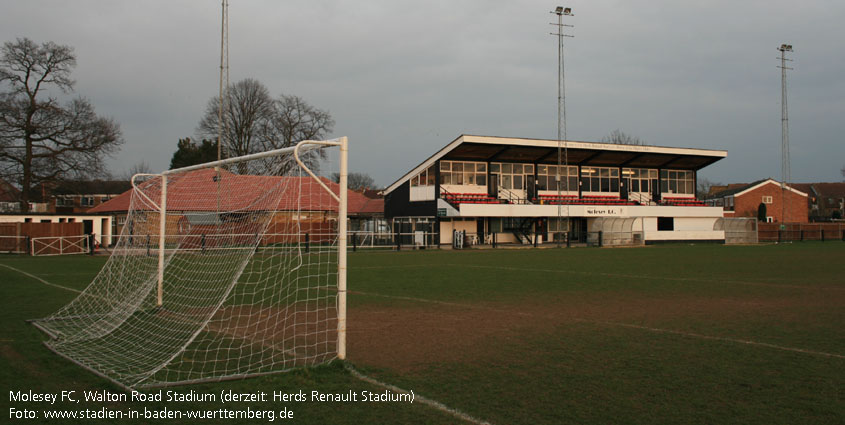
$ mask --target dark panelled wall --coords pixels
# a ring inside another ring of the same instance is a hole
[[[385,217],[388,221],[395,217],[412,216],[435,217],[437,212],[436,208],[437,202],[436,200],[429,201],[409,202],[410,181],[407,181],[385,197]]]

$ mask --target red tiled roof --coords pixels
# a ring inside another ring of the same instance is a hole
[[[350,190],[348,197],[348,210],[350,214],[376,214],[383,213],[384,209],[384,198],[369,198],[364,194]]]
[[[169,176],[168,186],[167,209],[171,211],[285,211],[296,210],[337,212],[338,204],[319,184],[310,177],[238,175],[224,170],[219,173],[213,169],[202,169],[185,174]],[[88,211],[94,213],[128,212],[133,188]],[[364,196],[353,191],[349,191],[349,212],[354,213],[375,208]],[[157,203],[160,197],[160,190],[157,183],[158,179],[152,179],[140,185],[146,195]],[[336,193],[338,189],[338,184],[323,178],[323,183]],[[274,206],[267,203],[272,198],[279,198],[278,203]],[[298,206],[296,193],[300,193]]]
[[[832,182],[828,183],[814,183],[810,184],[814,189],[817,194],[821,197],[825,197],[840,198],[845,197],[845,182]]]

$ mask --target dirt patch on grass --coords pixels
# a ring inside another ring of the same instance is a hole
[[[803,312],[828,305],[832,309],[843,304],[841,299],[811,295],[794,298],[755,298],[747,299],[696,297],[649,298],[641,295],[614,294],[613,298],[593,295],[589,297],[515,301],[510,304],[469,304],[429,302],[422,300],[398,299],[395,306],[362,306],[351,309],[349,315],[349,357],[357,364],[374,367],[388,367],[399,372],[410,372],[443,362],[474,362],[492,355],[498,345],[520,340],[524,335],[548,333],[560,334],[562,326],[586,322],[607,323],[656,324],[687,320],[720,324],[753,316],[765,317],[775,324],[779,318],[794,319]]]

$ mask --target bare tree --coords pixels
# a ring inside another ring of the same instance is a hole
[[[347,188],[354,190],[358,190],[373,189],[375,185],[374,179],[369,175],[365,173],[353,173],[348,173],[347,180]],[[338,184],[340,176],[339,173],[334,173],[331,176],[332,181]]]
[[[118,180],[122,180],[129,181],[136,174],[152,174],[153,172],[152,168],[147,162],[143,160],[134,164],[126,171],[118,177]]]
[[[329,112],[315,108],[298,96],[282,94],[274,103],[274,113],[264,134],[268,149],[278,149],[292,146],[303,140],[321,140],[333,130],[334,122]],[[319,159],[326,157],[322,149],[310,151],[301,158],[311,168],[317,169]]]
[[[265,150],[266,146],[261,139],[264,130],[268,125],[273,113],[273,101],[267,88],[257,80],[247,78],[230,86],[228,90],[228,97],[223,115],[224,129],[222,136],[222,141],[225,152],[224,157],[240,156],[258,152]],[[197,128],[197,132],[201,139],[218,140],[218,114],[219,96],[214,96],[208,103],[204,114]]]
[[[697,183],[697,196],[700,200],[707,196],[713,186],[722,186],[722,183],[718,182],[714,182],[706,178],[699,177]]]
[[[630,145],[643,145],[644,143],[642,140],[635,136],[630,135],[625,133],[618,129],[612,131],[609,135],[602,138],[602,142],[607,143],[619,144]]]
[[[74,82],[69,75],[77,63],[72,47],[48,42],[38,45],[27,38],[20,38],[13,42],[4,43],[0,57],[0,82],[4,91],[0,92],[0,172],[4,178],[16,182],[21,189],[21,211],[27,212],[34,188],[40,184],[66,179],[81,179],[104,174],[104,157],[113,154],[123,142],[119,125],[110,119],[97,116],[90,102],[82,98],[75,98],[62,105],[57,97],[48,91],[52,88],[66,94],[73,93]]]
[[[303,140],[322,139],[333,130],[334,121],[328,112],[314,107],[298,96],[282,95],[274,101],[270,96],[269,92],[263,84],[253,79],[244,79],[230,86],[227,106],[224,116],[225,125],[223,137],[223,143],[228,156],[239,156],[274,149],[290,147]],[[213,97],[208,103],[206,111],[197,128],[198,136],[216,141],[218,129],[218,97]],[[320,159],[324,158],[323,150],[312,150],[302,156],[303,161],[316,171]],[[281,174],[289,170],[276,170]]]

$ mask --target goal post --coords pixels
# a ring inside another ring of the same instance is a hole
[[[256,376],[346,358],[347,197],[348,143],[344,137],[325,141],[302,141],[296,146],[151,174],[133,175],[131,195],[123,229],[111,256],[89,286],[74,300],[51,315],[33,322],[52,338],[45,343],[52,351],[126,388],[144,388]],[[339,175],[337,182],[320,176]]]

